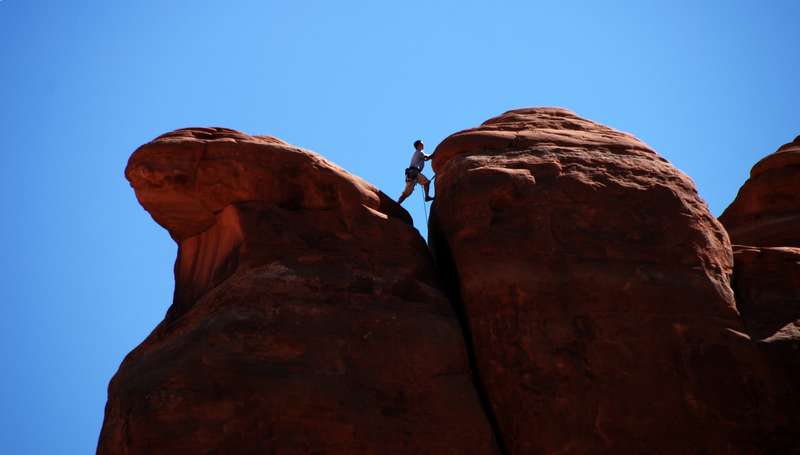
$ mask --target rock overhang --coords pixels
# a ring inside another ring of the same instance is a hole
[[[201,233],[214,224],[216,214],[230,204],[241,202],[261,201],[289,208],[308,210],[342,210],[346,212],[367,209],[412,224],[408,213],[379,190],[362,179],[349,173],[316,153],[289,144],[273,136],[253,136],[228,128],[193,127],[180,129],[161,135],[138,148],[129,159],[124,173],[142,206],[178,241]]]

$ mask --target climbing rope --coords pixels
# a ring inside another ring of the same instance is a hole
[[[420,191],[421,197],[422,195],[423,209],[424,209],[426,224],[425,222],[426,229],[428,225],[428,223],[427,202],[425,200],[425,196],[424,191]]]

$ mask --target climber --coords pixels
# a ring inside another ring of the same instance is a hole
[[[424,145],[421,140],[417,140],[413,143],[415,150],[412,156],[410,166],[405,171],[405,188],[398,200],[398,203],[402,203],[413,191],[417,183],[421,184],[424,189],[426,203],[435,199],[429,195],[430,181],[422,172],[424,166],[424,162],[432,159],[433,155],[425,155],[424,150]]]

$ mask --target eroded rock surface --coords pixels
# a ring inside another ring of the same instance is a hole
[[[734,246],[734,271],[733,280],[738,306],[750,334],[769,362],[775,376],[786,380],[793,385],[781,400],[785,405],[783,413],[792,421],[794,440],[793,449],[800,454],[800,441],[796,436],[800,423],[800,395],[797,391],[797,385],[800,381],[800,247],[800,195],[800,136],[759,161],[751,170],[750,177],[739,191],[737,196],[720,218],[734,242],[743,244]]]
[[[742,325],[729,283],[733,256],[727,235],[699,197],[691,180],[634,137],[581,118],[567,110],[550,108],[512,110],[475,128],[451,135],[436,150],[433,165],[437,173],[437,198],[432,209],[429,238],[440,268],[449,272],[450,291],[461,304],[469,329],[481,381],[490,402],[508,453],[768,453],[786,423],[774,415],[775,386],[766,382],[767,369]]]
[[[404,210],[375,188],[315,154],[266,136],[251,136],[223,128],[190,128],[169,133],[137,149],[125,170],[140,202],[179,244],[174,302],[163,322],[125,359],[110,384],[106,413],[98,448],[99,454],[208,453],[355,453],[388,454],[495,453],[495,446],[489,425],[472,383],[462,333],[450,304],[438,288],[428,250]]]
[[[800,135],[794,141],[784,145],[775,152],[765,157],[752,168],[749,178],[740,190],[735,200],[720,216],[720,220],[729,232],[731,240],[734,244],[761,246],[783,246],[800,247]]]
[[[749,332],[769,362],[775,374],[795,385],[782,400],[786,405],[786,413],[794,422],[795,429],[800,427],[800,397],[795,386],[800,380],[800,248],[800,196],[800,137],[760,160],[752,169],[749,178],[739,191],[736,198],[720,217],[733,241],[743,245],[734,245],[735,266],[733,279],[738,305]],[[794,449],[800,452],[800,442],[796,442]]]
[[[750,334],[770,357],[772,363],[784,371],[795,384],[800,383],[800,248],[777,247],[763,248],[734,245],[735,268],[734,281],[738,305]]]

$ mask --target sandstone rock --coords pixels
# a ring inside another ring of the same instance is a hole
[[[733,279],[737,303],[749,333],[765,356],[773,370],[776,382],[782,379],[796,385],[800,379],[800,265],[800,249],[791,247],[800,247],[800,135],[795,140],[760,160],[751,170],[750,177],[741,188],[736,198],[720,217],[734,242],[747,244],[734,246],[735,265]],[[784,405],[780,412],[785,415],[793,429],[790,446],[800,454],[800,441],[797,437],[797,430],[800,426],[800,398],[794,385],[780,400]]]
[[[98,454],[209,453],[361,453],[388,454],[495,453],[492,433],[471,379],[464,339],[453,310],[438,287],[426,245],[411,224],[409,215],[380,191],[315,154],[266,136],[251,136],[223,128],[191,128],[168,133],[135,151],[125,171],[141,203],[179,244],[174,302],[165,319],[124,361],[109,385],[109,397],[98,449]]]
[[[733,257],[727,235],[698,196],[692,181],[634,137],[581,118],[566,109],[542,108],[510,111],[479,126],[447,137],[436,149],[433,166],[437,173],[437,198],[432,208],[429,241],[468,324],[479,374],[508,453],[767,453],[782,424],[772,414],[776,395],[765,381],[769,374],[741,322],[729,283]]]
[[[740,190],[736,198],[719,218],[726,228],[733,243],[738,244],[758,246],[787,246],[800,247],[800,170],[800,135],[794,141],[779,148],[776,152],[765,157],[752,168],[749,178]]]
[[[785,372],[795,384],[800,383],[800,248],[762,248],[735,245],[734,250],[735,263],[734,284],[738,306],[751,336],[767,354],[774,365]]]

